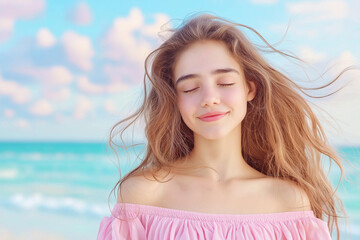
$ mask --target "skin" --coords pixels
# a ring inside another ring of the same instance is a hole
[[[171,180],[160,183],[153,178],[150,170],[145,172],[144,176],[140,174],[127,179],[122,186],[122,195],[118,201],[205,213],[232,214],[248,214],[311,210],[309,200],[305,192],[300,188],[289,182],[267,176],[249,166],[245,161],[241,153],[241,124],[246,114],[247,102],[253,100],[256,94],[256,85],[250,81],[246,81],[241,67],[229,51],[224,43],[210,40],[194,42],[180,53],[176,60],[173,75],[177,93],[177,104],[182,117],[187,126],[194,132],[194,148],[187,158],[181,160],[179,166],[194,168],[200,166],[206,166],[182,174],[171,173]],[[220,111],[229,112],[226,116],[219,120],[212,122],[205,122],[197,118],[202,114],[214,111]],[[167,179],[168,172],[161,172],[157,177]],[[213,74],[217,69],[233,69],[229,71]],[[227,86],[219,84],[233,84]],[[185,77],[186,80],[177,80]]]
[[[241,152],[241,123],[245,116],[247,108],[247,102],[252,100],[256,94],[256,84],[250,81],[246,81],[242,68],[229,51],[224,43],[217,41],[207,40],[195,42],[188,47],[177,57],[173,74],[178,98],[177,101],[178,108],[185,123],[194,133],[194,148],[188,158],[183,163],[187,166],[198,166],[200,165],[210,167],[217,171],[206,168],[197,173],[214,184],[228,182],[235,178],[248,178],[252,175],[259,175],[260,173],[253,169],[245,162]],[[201,115],[213,111],[229,112],[226,116],[219,120],[211,122],[205,122],[197,118]],[[228,72],[219,72],[214,74],[215,71],[220,69],[232,70]],[[180,79],[186,77],[185,81]]]

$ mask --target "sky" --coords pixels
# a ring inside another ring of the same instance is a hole
[[[295,82],[314,87],[330,81],[345,68],[351,65],[360,66],[360,0],[315,0],[311,1],[295,0],[232,0],[166,1],[162,0],[144,1],[110,1],[0,0],[0,141],[106,141],[112,126],[133,111],[142,101],[144,62],[146,55],[160,44],[166,36],[166,28],[178,26],[183,19],[197,13],[210,13],[254,28],[279,49],[293,54],[305,60],[306,64],[287,60],[275,54],[264,54],[265,58],[280,70],[292,77]],[[352,70],[344,74],[334,86],[314,94],[319,96],[345,86],[341,91],[327,98],[321,99],[308,98],[314,110],[319,117],[330,142],[339,145],[360,145],[360,70]],[[265,45],[250,31],[243,31],[254,43]],[[143,130],[136,129],[136,136],[142,136]]]

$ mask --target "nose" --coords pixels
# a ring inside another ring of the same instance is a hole
[[[220,102],[220,97],[217,91],[214,89],[210,87],[207,88],[203,88],[203,96],[202,100],[201,105],[203,108],[219,104]]]

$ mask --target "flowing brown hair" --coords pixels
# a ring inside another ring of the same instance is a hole
[[[318,119],[301,93],[314,98],[305,91],[325,88],[337,80],[343,72],[338,75],[333,81],[323,86],[315,88],[309,88],[301,87],[284,74],[273,68],[260,54],[258,50],[239,29],[239,27],[250,30],[258,36],[272,52],[301,61],[297,57],[278,50],[271,45],[254,29],[244,25],[231,22],[215,16],[206,14],[193,17],[185,21],[177,28],[173,30],[171,36],[161,44],[159,48],[151,52],[145,61],[144,92],[144,101],[135,113],[119,122],[111,129],[109,142],[110,148],[122,147],[115,143],[114,138],[119,135],[123,144],[127,148],[122,137],[124,131],[143,116],[147,146],[145,155],[138,166],[117,182],[112,191],[118,186],[118,193],[123,182],[130,177],[141,172],[146,169],[150,169],[154,178],[159,181],[155,174],[159,171],[166,168],[169,172],[177,168],[174,164],[188,155],[193,148],[194,144],[193,132],[188,128],[182,119],[176,103],[176,92],[173,79],[173,72],[175,59],[188,45],[201,40],[214,40],[224,42],[234,57],[239,63],[244,71],[246,81],[254,81],[257,86],[257,92],[255,97],[248,105],[247,113],[241,124],[242,133],[241,140],[242,153],[245,160],[248,164],[265,175],[292,181],[306,191],[310,200],[311,208],[317,218],[323,219],[327,217],[328,226],[331,233],[335,223],[339,240],[338,210],[346,214],[341,199],[337,196],[334,189],[323,171],[321,158],[327,156],[330,162],[334,161],[339,168],[341,173],[340,182],[343,176],[343,169],[341,161],[334,149],[330,146]],[[147,94],[146,79],[151,82],[151,91]],[[118,127],[127,121],[131,121],[119,131]]]

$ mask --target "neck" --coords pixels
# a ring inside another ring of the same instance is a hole
[[[195,167],[199,166],[208,168],[201,168],[198,170],[196,175],[203,177],[213,182],[226,182],[236,178],[247,178],[256,171],[247,164],[244,159],[241,152],[241,130],[239,126],[238,130],[233,131],[223,138],[212,140],[206,139],[198,135],[194,134],[194,148],[187,159],[188,163]]]

